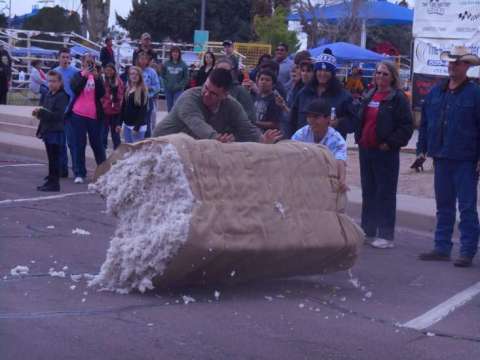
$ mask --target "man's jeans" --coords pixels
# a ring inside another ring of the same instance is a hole
[[[460,214],[460,221],[459,226],[460,234],[460,255],[471,258],[476,254],[478,245],[479,235],[479,221],[477,211],[477,193],[478,175],[475,161],[464,161],[434,158],[434,179],[435,195],[437,207],[437,224],[435,234],[435,251],[449,256],[452,248],[452,236],[456,219],[456,204],[458,199],[458,207]]]
[[[63,144],[60,151],[60,159],[61,169],[62,173],[68,173],[68,163],[67,144],[69,149],[72,165],[72,170],[75,175],[78,171],[77,169],[76,171],[75,150],[74,152],[75,146],[75,139],[72,128],[71,123],[70,117],[65,119],[64,130],[64,134],[65,136]]]
[[[362,208],[361,225],[363,229],[368,237],[379,237],[388,240],[393,240],[395,227],[396,215],[396,196],[399,173],[399,150],[384,151],[377,149],[367,149],[359,147],[359,151],[362,195]]]
[[[76,162],[75,176],[85,178],[87,173],[85,160],[86,140],[86,136],[88,135],[90,145],[93,151],[97,166],[106,160],[106,155],[102,140],[103,128],[103,121],[90,119],[73,114],[70,118],[75,140],[75,147],[74,155]]]

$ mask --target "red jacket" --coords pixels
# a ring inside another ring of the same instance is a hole
[[[125,91],[125,87],[122,80],[117,76],[115,83],[116,85],[116,96],[113,96],[112,92],[112,88],[110,85],[109,81],[105,81],[105,93],[104,97],[102,97],[101,101],[102,105],[105,115],[109,116],[120,115]]]

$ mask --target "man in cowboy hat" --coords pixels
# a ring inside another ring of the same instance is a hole
[[[457,200],[460,213],[460,256],[453,264],[458,267],[470,267],[477,251],[479,236],[479,221],[477,211],[477,187],[480,164],[480,87],[468,79],[467,72],[471,66],[480,65],[480,58],[464,47],[458,46],[440,55],[441,60],[448,62],[449,78],[432,89],[426,98],[422,110],[422,119],[417,147],[418,158],[423,159],[427,155],[434,159],[434,185],[437,208],[437,223],[434,238],[434,250],[419,255],[419,259],[426,261],[449,261],[452,247],[452,237],[456,216],[456,206]]]

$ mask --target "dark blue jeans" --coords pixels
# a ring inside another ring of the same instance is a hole
[[[95,159],[97,166],[107,159],[106,158],[105,149],[102,142],[103,126],[103,121],[90,119],[73,114],[70,118],[75,140],[75,153],[76,167],[75,176],[85,178],[87,173],[85,159],[86,141],[87,133],[88,135],[89,142],[94,154]]]
[[[72,171],[75,173],[79,172],[76,169],[75,153],[74,149],[75,139],[72,128],[71,124],[70,117],[65,119],[64,130],[64,141],[61,147],[60,154],[60,160],[61,168],[63,173],[68,173],[68,163],[67,144],[69,149],[72,165]]]
[[[110,132],[113,145],[114,150],[115,149],[120,145],[121,141],[120,135],[116,130],[118,119],[121,115],[109,116],[105,115],[105,119],[102,137],[102,141],[105,149],[109,148],[108,147],[108,136],[109,132]]]
[[[435,196],[437,207],[437,224],[435,234],[435,250],[443,254],[449,255],[453,245],[451,241],[456,218],[456,205],[457,201],[460,214],[460,221],[459,225],[461,246],[460,251],[460,256],[472,257],[476,254],[479,240],[479,222],[477,210],[477,193],[478,175],[476,171],[476,161],[463,161],[435,158],[434,163],[435,172],[434,177]]]
[[[167,106],[167,111],[170,112],[179,96],[184,92],[182,90],[174,92],[166,90],[165,91],[165,95]]]
[[[367,149],[359,147],[359,151],[362,195],[362,206],[361,225],[367,236],[372,237],[379,237],[388,240],[393,240],[395,227],[396,215],[396,196],[399,173],[399,150],[383,151],[376,149]]]

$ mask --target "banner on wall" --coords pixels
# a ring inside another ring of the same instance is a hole
[[[423,37],[453,39],[469,39],[476,35],[480,29],[480,0],[415,0],[413,33],[414,37]]]
[[[448,76],[448,63],[441,60],[439,55],[444,51],[449,51],[454,46],[465,46],[470,49],[472,54],[480,55],[480,37],[476,37],[468,40],[437,39],[419,38],[415,39],[414,45],[413,62],[414,65],[413,70],[414,73],[430,75],[444,76]],[[479,77],[480,66],[470,68],[468,75],[470,77]]]

